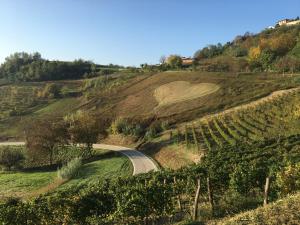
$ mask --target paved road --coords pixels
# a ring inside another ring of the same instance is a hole
[[[127,156],[131,161],[133,165],[134,171],[133,170],[133,175],[144,173],[146,173],[153,170],[157,172],[158,169],[154,162],[148,157],[142,153],[136,150],[120,146],[111,145],[99,144],[95,144],[92,146],[96,149],[105,149],[115,151],[117,151]],[[25,145],[25,143],[23,142],[2,142],[1,144],[0,142],[0,146],[17,145]]]
[[[99,144],[95,144],[92,146],[96,149],[105,149],[115,151],[117,151],[125,155],[130,159],[132,163],[134,168],[133,175],[144,173],[146,173],[153,170],[155,171],[159,170],[158,169],[154,162],[148,157],[142,153],[136,150],[120,146],[111,145]]]

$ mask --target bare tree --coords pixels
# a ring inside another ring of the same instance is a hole
[[[162,55],[160,58],[159,62],[162,64],[165,64],[166,62],[166,58],[167,60],[166,56]]]

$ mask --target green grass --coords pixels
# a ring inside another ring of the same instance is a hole
[[[79,185],[79,186],[88,184],[93,182],[97,182],[104,179],[108,179],[115,178],[121,176],[128,176],[132,175],[133,171],[133,167],[129,159],[125,156],[121,155],[118,153],[114,153],[111,158],[104,158],[104,159],[88,163],[82,166],[82,167],[79,171],[79,175],[74,178],[60,187],[59,189],[65,189],[75,185],[75,186]]]
[[[83,185],[88,184],[92,182],[97,182],[103,179],[107,178],[111,178],[121,176],[128,176],[132,175],[133,169],[131,162],[128,158],[118,153],[111,152],[104,150],[97,150],[98,152],[96,156],[98,160],[84,164],[80,170],[78,176],[64,184],[63,184],[57,189],[61,190],[72,186]],[[47,186],[53,184],[57,179],[57,172],[55,169],[54,171],[50,171],[12,172],[0,172],[0,199],[12,196],[17,197],[25,197],[30,196],[39,191],[39,189],[43,188],[47,191]]]
[[[49,172],[0,172],[0,200],[2,196],[3,197],[7,197],[11,196],[15,197],[19,196],[20,197],[27,195],[28,193],[39,189],[51,183],[56,177],[56,171],[53,171]]]
[[[49,115],[55,115],[60,114],[58,115],[63,115],[69,112],[71,112],[79,105],[80,101],[79,99],[75,98],[64,98],[66,99],[61,99],[54,101],[42,108],[33,113],[35,114],[34,115],[42,116]]]

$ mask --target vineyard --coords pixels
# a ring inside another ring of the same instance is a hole
[[[299,89],[293,89],[267,101],[262,101],[261,104],[257,104],[247,107],[235,111],[231,110],[226,113],[217,114],[214,116],[204,118],[200,120],[184,126],[184,128],[179,128],[176,133],[175,138],[177,143],[185,143],[186,147],[195,146],[199,151],[204,152],[212,150],[219,147],[230,146],[234,146],[238,143],[251,143],[265,140],[276,137],[286,137],[300,133],[299,119],[300,117],[300,109],[299,105],[300,101],[300,93]]]
[[[37,97],[37,93],[41,88],[41,86],[37,85],[7,85],[9,86],[4,86],[0,87],[0,119],[3,119],[12,116],[20,115],[24,114],[37,105],[41,103],[38,99]]]

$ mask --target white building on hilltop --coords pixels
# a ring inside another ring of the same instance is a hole
[[[276,25],[280,26],[287,25],[285,26],[290,26],[300,24],[300,20],[299,17],[295,19],[285,19],[278,21]]]

